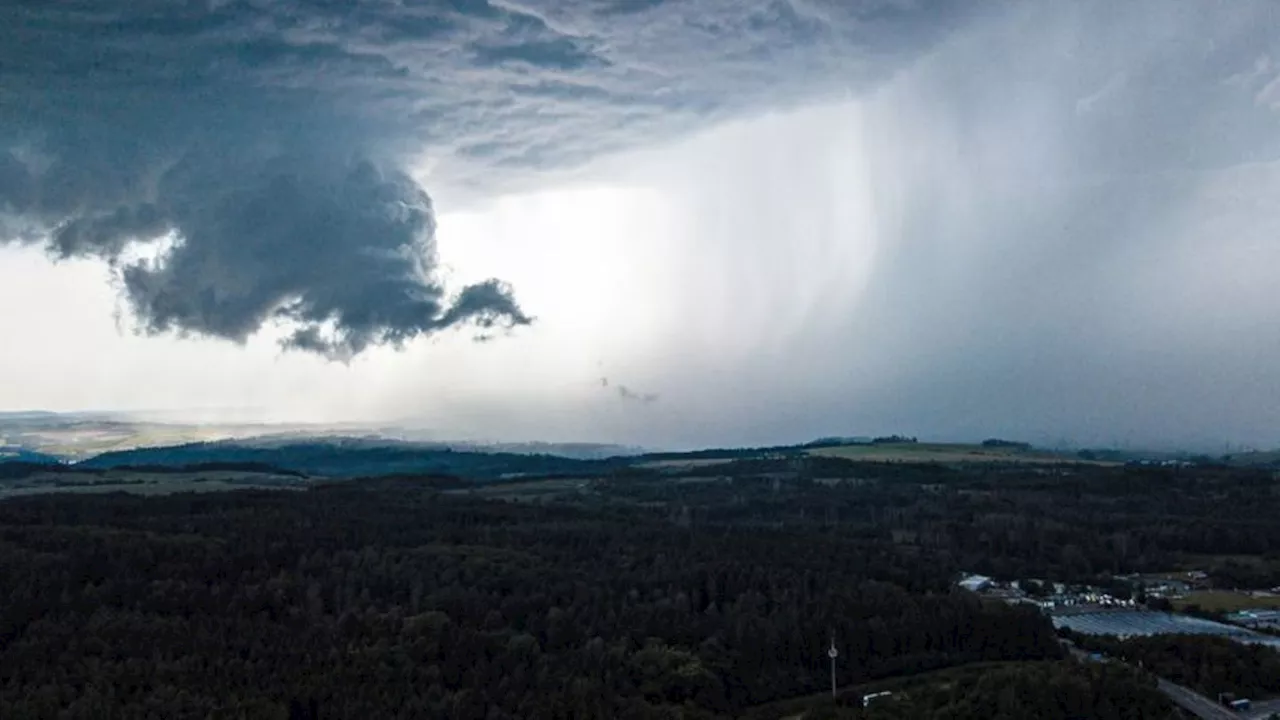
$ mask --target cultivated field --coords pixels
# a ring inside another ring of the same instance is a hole
[[[231,436],[227,431],[216,427],[206,428],[179,425],[110,423],[94,424],[85,423],[77,425],[33,430],[10,434],[25,447],[44,453],[78,461],[102,453],[140,447],[161,446],[226,439]]]
[[[0,498],[53,493],[100,493],[123,492],[142,495],[153,495],[183,492],[210,492],[240,489],[300,489],[309,485],[309,480],[292,475],[239,471],[149,472],[129,470],[109,471],[97,474],[56,471],[37,473],[17,480],[0,482]]]
[[[676,470],[689,468],[706,467],[726,464],[733,462],[736,458],[691,458],[683,459],[671,459],[655,460],[637,463],[635,467],[660,470]]]
[[[1190,605],[1196,605],[1205,611],[1230,613],[1245,610],[1270,609],[1280,609],[1280,596],[1256,596],[1241,592],[1223,591],[1195,591],[1188,594],[1184,597],[1172,600],[1174,607],[1181,610]]]
[[[1083,460],[1073,455],[1053,453],[1049,451],[1011,447],[987,447],[977,444],[937,443],[887,443],[883,444],[859,444],[817,448],[807,451],[812,455],[872,462],[1005,463],[1045,464],[1072,463],[1105,464],[1100,462]]]

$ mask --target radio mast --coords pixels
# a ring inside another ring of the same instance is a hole
[[[831,665],[831,690],[833,699],[837,698],[836,671],[836,660],[838,656],[838,651],[834,642],[834,635],[832,635],[830,647],[827,652]]]

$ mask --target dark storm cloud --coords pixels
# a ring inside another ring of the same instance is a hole
[[[82,0],[56,3],[13,2],[0,11],[0,240],[39,241],[57,257],[98,256],[114,264],[127,298],[144,330],[244,339],[275,319],[291,328],[286,345],[340,358],[468,322],[486,329],[528,324],[510,289],[496,279],[450,293],[436,276],[434,207],[408,170],[413,156],[426,152],[447,181],[460,187],[492,188],[525,171],[576,164],[602,153],[691,128],[709,117],[798,100],[839,87],[863,87],[883,78],[959,24],[964,3],[819,0],[671,2],[454,0],[450,2],[333,2],[293,0]],[[172,244],[156,258],[137,260],[132,245],[162,239]]]

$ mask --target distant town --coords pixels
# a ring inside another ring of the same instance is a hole
[[[1034,578],[1002,581],[978,574],[967,574],[957,581],[957,586],[986,598],[1001,600],[1009,604],[1034,606],[1053,619],[1055,626],[1069,628],[1086,634],[1113,635],[1121,638],[1164,633],[1194,633],[1215,634],[1247,641],[1280,645],[1280,587],[1247,590],[1233,589],[1215,589],[1209,575],[1201,570],[1115,576],[1107,586],[1066,583]],[[1242,608],[1231,612],[1218,609],[1233,606]]]

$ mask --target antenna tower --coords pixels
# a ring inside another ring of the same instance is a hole
[[[831,669],[831,690],[833,699],[837,698],[836,671],[836,660],[839,654],[834,641],[834,635],[832,635],[830,645],[827,654],[830,659]]]

